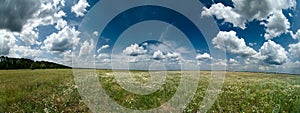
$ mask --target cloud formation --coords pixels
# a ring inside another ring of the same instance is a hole
[[[280,65],[284,64],[288,60],[287,53],[283,47],[281,45],[277,44],[274,42],[270,40],[268,40],[268,41],[264,43],[262,47],[260,48],[259,53],[256,57],[263,61],[263,63],[270,65]]]
[[[171,60],[179,60],[180,55],[181,57],[180,53],[174,52],[169,52],[165,55],[166,57],[167,58]]]
[[[97,51],[99,53],[104,49],[106,49],[110,47],[109,45],[104,45],[100,47]]]
[[[299,42],[295,44],[290,44],[289,46],[289,50],[288,50],[290,54],[290,56],[292,59],[292,60],[296,61],[300,61],[300,42]]]
[[[42,48],[45,48],[50,51],[59,52],[64,52],[68,50],[71,50],[73,46],[73,44],[78,44],[79,40],[78,35],[81,33],[78,31],[74,29],[76,28],[71,28],[67,26],[60,31],[58,33],[54,33],[47,37],[44,41],[45,46]]]
[[[154,52],[152,58],[155,60],[161,60],[165,58],[165,54],[164,56],[163,53],[159,50],[158,50]]]
[[[229,53],[234,54],[245,57],[250,56],[256,54],[256,51],[250,47],[247,46],[243,38],[241,38],[241,39],[236,36],[236,32],[234,31],[228,31],[230,32],[224,31],[220,31],[215,38],[213,38],[212,42],[214,45],[214,47],[220,49]]]
[[[15,46],[16,39],[13,33],[9,32],[8,32],[5,30],[0,30],[0,55],[8,55],[10,51],[10,49],[14,46]]]
[[[88,2],[85,0],[79,0],[78,3],[73,6],[72,5],[71,12],[74,12],[75,13],[77,17],[81,17],[85,15],[83,14],[87,11],[86,8],[90,6]]]
[[[205,53],[203,54],[198,54],[196,57],[197,60],[209,60],[213,58],[209,55],[211,54]]]
[[[267,23],[261,23],[266,26],[266,34],[264,36],[266,40],[272,39],[273,37],[277,37],[284,33],[288,33],[290,28],[290,23],[286,17],[284,16],[282,12],[275,12],[274,14],[267,19]]]
[[[32,18],[34,13],[39,9],[40,5],[40,1],[32,0],[1,0],[0,3],[0,29],[6,29],[15,32],[21,32],[22,29],[25,24],[26,24],[28,20]]]
[[[125,50],[123,50],[124,55],[125,54],[131,56],[136,56],[145,54],[147,51],[148,50],[146,50],[141,46],[139,46],[139,45],[135,43],[133,44],[128,47],[127,46]]]
[[[90,56],[94,54],[93,51],[94,53],[95,48],[94,41],[91,39],[90,41],[86,40],[81,46],[79,53],[79,56],[82,57]]]
[[[238,63],[238,61],[234,59],[230,58],[228,62],[229,64],[233,65],[237,65]]]
[[[290,33],[293,39],[297,39],[300,40],[300,29],[298,29],[298,31],[294,34],[291,30]]]
[[[294,0],[275,0],[277,1],[271,0],[232,0],[233,4],[234,7],[226,6],[225,6],[221,3],[214,4],[209,8],[203,8],[202,14],[200,15],[205,16],[215,16],[217,19],[222,20],[223,18],[224,22],[225,22],[233,24],[234,27],[238,27],[244,29],[246,28],[246,24],[255,20],[262,21],[267,21],[267,24],[263,24],[261,25],[265,25],[266,29],[265,39],[271,39],[280,35],[286,32],[290,25],[285,16],[281,13],[278,13],[285,9],[291,9],[296,7],[296,1]]]
[[[38,28],[40,26],[55,25],[55,27],[57,30],[61,30],[63,27],[67,25],[67,22],[61,17],[66,17],[66,13],[62,10],[61,9],[65,4],[64,0],[52,0],[54,1],[48,0],[44,0],[42,1],[38,1],[40,2],[34,1],[34,2],[39,4],[39,6],[34,13],[31,18],[27,19],[25,24],[23,25],[23,29],[19,32],[20,38],[22,41],[26,43],[26,45],[31,45],[38,44],[42,43],[37,41],[39,35]],[[26,1],[28,0],[24,0]]]

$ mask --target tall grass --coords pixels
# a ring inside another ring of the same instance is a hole
[[[55,69],[51,70],[0,70],[0,112],[90,112],[88,108],[84,103],[77,91],[77,87],[73,79],[72,70],[64,69]],[[227,72],[225,80],[221,92],[211,109],[207,112],[272,112],[276,113],[280,112],[300,112],[300,76],[279,74],[238,72]],[[123,106],[128,108],[140,110],[158,107],[169,100],[175,93],[179,84],[180,78],[180,72],[172,71],[168,73],[166,80],[159,90],[151,94],[143,96],[128,92],[119,85],[114,78],[112,71],[106,70],[98,70],[99,80],[108,95],[118,103]],[[202,101],[209,83],[210,75],[210,71],[201,71],[200,79],[198,88],[190,104],[186,106],[184,112],[196,112],[198,108],[202,105]],[[133,71],[133,76],[136,80],[143,83],[149,79],[149,73],[144,71]],[[196,74],[196,72],[186,72],[190,74]],[[124,82],[128,81],[125,78]]]

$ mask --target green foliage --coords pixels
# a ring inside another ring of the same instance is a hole
[[[43,61],[40,65],[40,69],[46,69],[46,66],[44,62]]]
[[[34,63],[32,63],[30,67],[30,69],[34,70],[36,67]]]
[[[5,70],[12,69],[57,69],[61,68],[65,69],[70,68],[70,67],[54,63],[50,62],[42,61],[34,61],[29,59],[21,58],[10,58],[2,56],[0,58],[0,69],[7,69]]]

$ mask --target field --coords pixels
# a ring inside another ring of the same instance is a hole
[[[84,102],[81,98],[77,90],[78,86],[75,84],[72,70],[68,69],[51,69],[46,70],[0,70],[0,112],[91,112]],[[208,112],[276,112],[300,112],[300,75],[289,75],[283,74],[261,73],[238,72],[227,72],[221,92],[213,105]],[[169,100],[176,91],[181,78],[180,73],[181,72],[173,71],[168,72],[165,82],[158,91],[152,94],[142,96],[128,92],[118,85],[113,75],[112,71],[106,70],[96,70],[99,76],[99,80],[108,95],[118,103],[123,106],[128,108],[140,110],[158,107]],[[201,103],[205,95],[206,89],[208,88],[210,77],[210,71],[201,71],[198,88],[191,102],[185,107],[184,112],[196,112],[199,107],[201,107]],[[132,71],[134,79],[135,77],[138,82],[146,82],[150,75],[147,72],[141,71]],[[195,74],[196,72],[182,72],[184,73]]]

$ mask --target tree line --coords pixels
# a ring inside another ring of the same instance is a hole
[[[1,56],[0,59],[0,69],[55,69],[66,68],[70,68],[70,67],[54,63],[45,61],[34,61],[30,59],[22,58],[10,58],[5,56]]]

